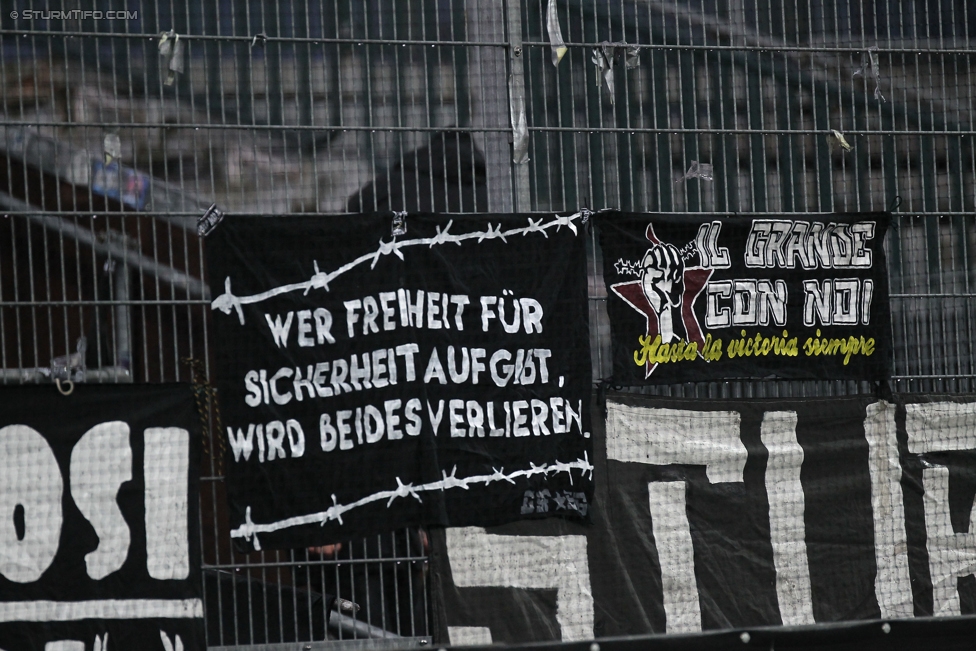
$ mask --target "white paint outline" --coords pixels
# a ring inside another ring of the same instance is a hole
[[[442,480],[416,486],[411,483],[405,484],[396,476],[397,488],[393,490],[380,491],[360,499],[347,505],[337,503],[335,495],[332,495],[333,505],[324,511],[290,518],[266,524],[255,524],[251,518],[251,506],[245,508],[245,523],[230,532],[231,538],[243,538],[252,542],[256,551],[261,549],[257,536],[260,533],[270,533],[288,528],[316,523],[323,525],[330,521],[336,520],[343,525],[342,514],[370,503],[387,499],[388,509],[396,498],[411,496],[422,502],[419,493],[454,488],[468,489],[470,485],[477,484],[487,485],[495,481],[507,481],[513,484],[516,477],[530,477],[537,474],[548,475],[552,473],[567,472],[572,485],[572,476],[571,472],[574,468],[582,470],[582,476],[589,472],[591,480],[594,467],[588,460],[588,453],[584,452],[584,458],[568,463],[557,461],[551,464],[547,463],[538,466],[531,462],[529,469],[518,470],[506,475],[503,469],[492,468],[494,472],[489,475],[476,475],[460,479],[456,477],[457,465],[449,475],[442,469]]]
[[[548,239],[547,230],[555,225],[557,233],[562,226],[567,226],[575,235],[579,234],[574,220],[580,219],[583,223],[583,212],[578,212],[572,215],[564,216],[555,215],[553,220],[543,224],[543,216],[534,221],[528,216],[528,226],[502,232],[500,223],[493,228],[489,221],[487,230],[456,235],[449,232],[454,220],[449,220],[442,232],[440,225],[436,227],[437,234],[430,238],[419,238],[398,242],[395,235],[390,242],[379,241],[379,245],[375,252],[365,254],[329,273],[321,272],[318,267],[317,259],[313,261],[315,272],[309,280],[280,286],[254,295],[239,297],[232,293],[230,275],[225,278],[225,292],[213,300],[211,306],[212,310],[219,310],[228,315],[235,309],[241,325],[245,325],[242,306],[262,302],[275,296],[303,289],[306,296],[311,289],[322,288],[329,292],[329,283],[348,271],[366,262],[371,262],[370,269],[374,268],[381,256],[392,254],[404,260],[401,249],[412,246],[427,245],[431,248],[436,245],[447,243],[454,243],[460,246],[462,241],[476,239],[479,243],[487,239],[500,239],[507,243],[507,237],[538,232]]]

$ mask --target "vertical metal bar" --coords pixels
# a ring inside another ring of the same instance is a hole
[[[658,46],[651,51],[651,85],[653,96],[654,127],[659,130],[670,130],[670,109],[668,79],[670,64],[669,57],[662,47]],[[674,210],[673,201],[674,185],[672,171],[671,138],[667,131],[659,131],[654,137],[656,155],[654,160],[657,194],[657,209],[663,212],[668,212]]]
[[[577,76],[573,73],[576,69],[574,62],[581,58],[585,61],[585,57],[576,57],[578,50],[571,48],[564,57],[565,63],[561,63],[554,71],[556,99],[557,125],[562,128],[575,126],[576,85],[574,81]],[[576,210],[580,204],[578,192],[578,171],[577,135],[569,131],[562,131],[559,138],[558,164],[561,171],[560,188],[563,210]],[[571,11],[567,11],[567,19],[563,24],[570,24]]]
[[[782,133],[777,137],[778,145],[778,162],[780,202],[781,210],[785,212],[792,212],[796,210],[796,201],[797,189],[801,186],[795,157],[796,147],[794,143],[796,136],[788,133]],[[791,131],[793,127],[793,118],[798,112],[797,94],[800,90],[799,85],[794,86],[791,82],[794,65],[788,56],[783,56],[784,81],[777,84],[777,127],[784,131]]]
[[[940,217],[933,215],[927,215],[924,219],[924,227],[929,291],[933,293],[940,293],[942,289],[942,275],[940,233]],[[935,182],[936,174],[935,149],[934,138],[930,135],[922,135],[920,139],[920,177],[922,185],[922,209],[927,212],[933,212],[938,211]]]
[[[510,142],[511,124],[506,69],[506,51],[499,46],[507,45],[505,25],[507,9],[489,0],[464,0],[465,32],[469,40],[500,44],[472,47],[468,65],[472,103],[472,124],[476,143],[484,153],[486,168],[486,180],[489,210],[498,213],[512,212],[514,208],[511,147]],[[488,131],[484,128],[507,127],[506,132]]]
[[[464,0],[452,0],[451,9],[452,23],[451,40],[458,41],[463,44],[451,47],[455,90],[455,106],[457,125],[463,127],[471,127],[471,119],[469,78],[468,47],[462,43],[466,40],[466,30],[464,4]]]
[[[597,209],[608,207],[606,199],[604,145],[603,135],[598,132],[590,132],[587,143],[589,184],[592,196],[584,198],[584,207],[593,207]],[[587,64],[584,68],[584,99],[588,127],[602,127],[603,103],[604,99],[603,80],[594,66]],[[587,43],[595,43],[599,41],[595,4],[591,13],[585,10],[581,11],[584,39]],[[588,82],[592,73],[593,83]],[[584,54],[584,59],[589,58]]]
[[[698,127],[697,104],[697,75],[698,61],[697,50],[679,50],[677,54],[680,73],[680,93],[682,128],[694,130]],[[699,179],[690,179],[683,182],[686,199],[686,212],[698,212],[702,210],[701,193],[703,180]],[[702,163],[698,142],[698,132],[686,132],[682,137],[684,162],[684,168],[690,166],[692,160]]]
[[[729,58],[720,56],[716,53],[712,67],[712,75],[715,81],[712,85],[711,112],[710,118],[718,133],[712,137],[714,153],[713,162],[715,173],[715,211],[735,211],[739,210],[738,191],[738,157],[736,149],[735,136],[722,132],[735,127],[736,101],[736,89],[734,85],[734,70]],[[728,21],[732,19],[728,0],[718,0],[716,14]],[[728,46],[731,42],[731,38],[721,37],[718,44]]]
[[[522,31],[521,0],[505,0],[508,50],[509,80],[509,100],[510,106],[527,108],[524,78],[524,60],[522,42]],[[513,179],[514,208],[516,212],[523,212],[531,210],[531,202],[528,165],[524,163],[513,163],[512,175]]]
[[[767,189],[766,185],[767,173],[766,169],[767,159],[765,152],[765,143],[763,133],[751,133],[750,138],[750,164],[752,175],[752,210],[756,212],[767,212]],[[761,132],[764,128],[764,116],[762,90],[762,82],[763,58],[761,53],[754,53],[750,55],[756,62],[755,70],[750,66],[743,68],[748,89],[747,110],[749,118],[749,128],[754,132]]]
[[[131,368],[131,331],[130,306],[126,303],[129,299],[129,270],[126,264],[118,263],[115,269],[113,278],[115,289],[115,300],[118,302],[115,307],[116,345],[116,365],[126,368]]]

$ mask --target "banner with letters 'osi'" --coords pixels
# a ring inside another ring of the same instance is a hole
[[[0,387],[0,650],[102,651],[128,649],[201,651],[206,648],[199,529],[199,422],[190,385],[75,385],[70,396],[62,396],[52,385]]]
[[[882,244],[891,218],[887,213],[811,215],[800,218],[754,217],[698,217],[607,212],[598,215],[612,337],[614,382],[624,385],[744,378],[883,380],[889,375],[890,321],[886,260]]]
[[[582,216],[578,215],[465,216],[409,215],[396,232],[390,214],[325,217],[302,216],[228,219],[207,239],[207,259],[212,287],[217,382],[228,449],[228,483],[232,538],[257,548],[291,547],[339,541],[416,524],[487,525],[550,514],[581,518],[591,494],[589,397],[591,379]],[[550,497],[545,512],[523,502],[527,489]]]

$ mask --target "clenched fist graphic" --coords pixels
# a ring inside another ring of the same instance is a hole
[[[684,263],[677,247],[668,243],[660,243],[647,250],[642,263],[641,283],[644,295],[658,316],[659,328],[663,343],[669,343],[682,337],[674,331],[676,325],[683,330],[679,309],[684,288]]]

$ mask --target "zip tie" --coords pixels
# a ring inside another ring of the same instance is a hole
[[[62,395],[67,396],[72,394],[74,389],[74,383],[70,380],[65,380],[64,382],[67,389],[62,389],[61,379],[57,377],[55,379],[55,383],[58,390]]]
[[[406,223],[407,211],[394,211],[394,215],[391,230],[392,237],[404,235],[407,233],[407,225]]]
[[[604,41],[597,47],[592,48],[592,55],[591,60],[597,68],[598,74],[595,85],[600,86],[600,76],[602,76],[610,95],[611,104],[615,102],[614,91],[614,74],[613,70],[614,60],[619,50],[622,56],[625,70],[630,70],[640,66],[640,45],[629,45],[624,42],[610,42]]]
[[[873,97],[881,102],[887,102],[880,90],[880,69],[877,46],[871,46],[863,53],[862,58],[861,67],[854,71],[852,76],[862,75],[866,78],[874,79],[875,85]]]
[[[601,46],[592,48],[592,54],[591,61],[596,65],[598,72],[596,79],[596,85],[599,89],[601,75],[605,82],[609,91],[611,104],[614,103],[613,55],[613,49],[610,43],[604,41]]]
[[[547,29],[551,46],[552,65],[557,66],[568,50],[562,35],[556,5],[556,0],[548,0],[547,11]]]
[[[625,68],[629,70],[639,67],[640,63],[640,46],[636,45],[631,46],[625,46]]]
[[[111,133],[105,135],[103,141],[104,162],[106,166],[112,163],[113,160],[121,158],[121,143],[118,134]]]
[[[706,163],[700,163],[693,159],[686,173],[675,181],[676,184],[689,179],[699,178],[703,180],[712,181],[714,177],[712,164]]]
[[[829,150],[832,152],[841,149],[846,151],[850,151],[854,148],[849,144],[844,135],[840,131],[832,129],[830,134],[827,137]]]
[[[84,379],[85,363],[85,355],[87,348],[87,338],[84,336],[80,336],[76,344],[77,347],[76,352],[57,357],[52,359],[49,366],[50,377],[56,380],[59,379],[66,381],[70,381],[73,375],[77,372],[81,371],[80,379]]]
[[[159,49],[159,53],[166,61],[168,72],[164,85],[171,86],[175,80],[176,75],[184,72],[183,53],[183,44],[179,39],[179,35],[173,30],[160,33]]]
[[[211,233],[224,218],[223,212],[213,203],[202,216],[197,219],[197,232],[200,237],[205,237]]]

